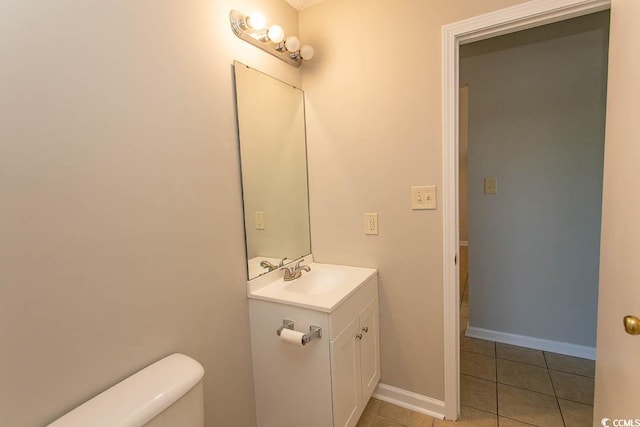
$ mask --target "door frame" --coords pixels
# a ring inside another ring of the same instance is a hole
[[[442,31],[442,100],[443,176],[442,189],[443,197],[443,292],[444,314],[444,358],[445,418],[456,420],[460,412],[460,345],[459,304],[460,300],[458,258],[459,246],[458,175],[459,137],[458,133],[459,119],[458,115],[459,101],[459,46],[468,43],[527,29],[609,9],[611,5],[611,0],[534,0],[443,26]]]

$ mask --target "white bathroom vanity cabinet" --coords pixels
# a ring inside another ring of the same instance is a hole
[[[379,322],[377,272],[373,269],[312,264],[307,281],[326,285],[317,287],[301,281],[269,283],[277,289],[266,290],[264,286],[250,287],[249,298],[252,350],[258,427],[350,427],[356,425],[380,378]],[[283,320],[293,321],[295,331],[310,333],[310,326],[321,327],[322,335],[301,347],[284,341],[275,332],[283,325]],[[332,276],[333,267],[347,269],[349,274],[336,273],[329,281],[326,275]],[[296,295],[284,299],[278,294],[283,290]],[[333,287],[334,279],[344,280],[344,286]],[[332,299],[326,296],[326,290],[331,288],[335,294]]]

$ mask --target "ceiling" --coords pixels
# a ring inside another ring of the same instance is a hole
[[[321,3],[325,2],[327,0],[286,0],[292,7],[299,11],[304,10]]]

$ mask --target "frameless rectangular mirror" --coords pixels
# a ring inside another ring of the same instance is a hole
[[[252,279],[294,259],[310,254],[311,250],[310,237],[304,102],[304,94],[301,90],[236,61],[234,65],[242,179],[245,230],[248,265],[248,278]]]

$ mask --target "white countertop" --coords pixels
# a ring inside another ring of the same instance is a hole
[[[370,278],[378,273],[376,269],[360,267],[325,264],[311,262],[307,264],[311,268],[311,272],[303,272],[300,278],[289,281],[283,281],[283,270],[277,270],[248,282],[248,298],[259,299],[307,308],[324,312],[331,312]]]

